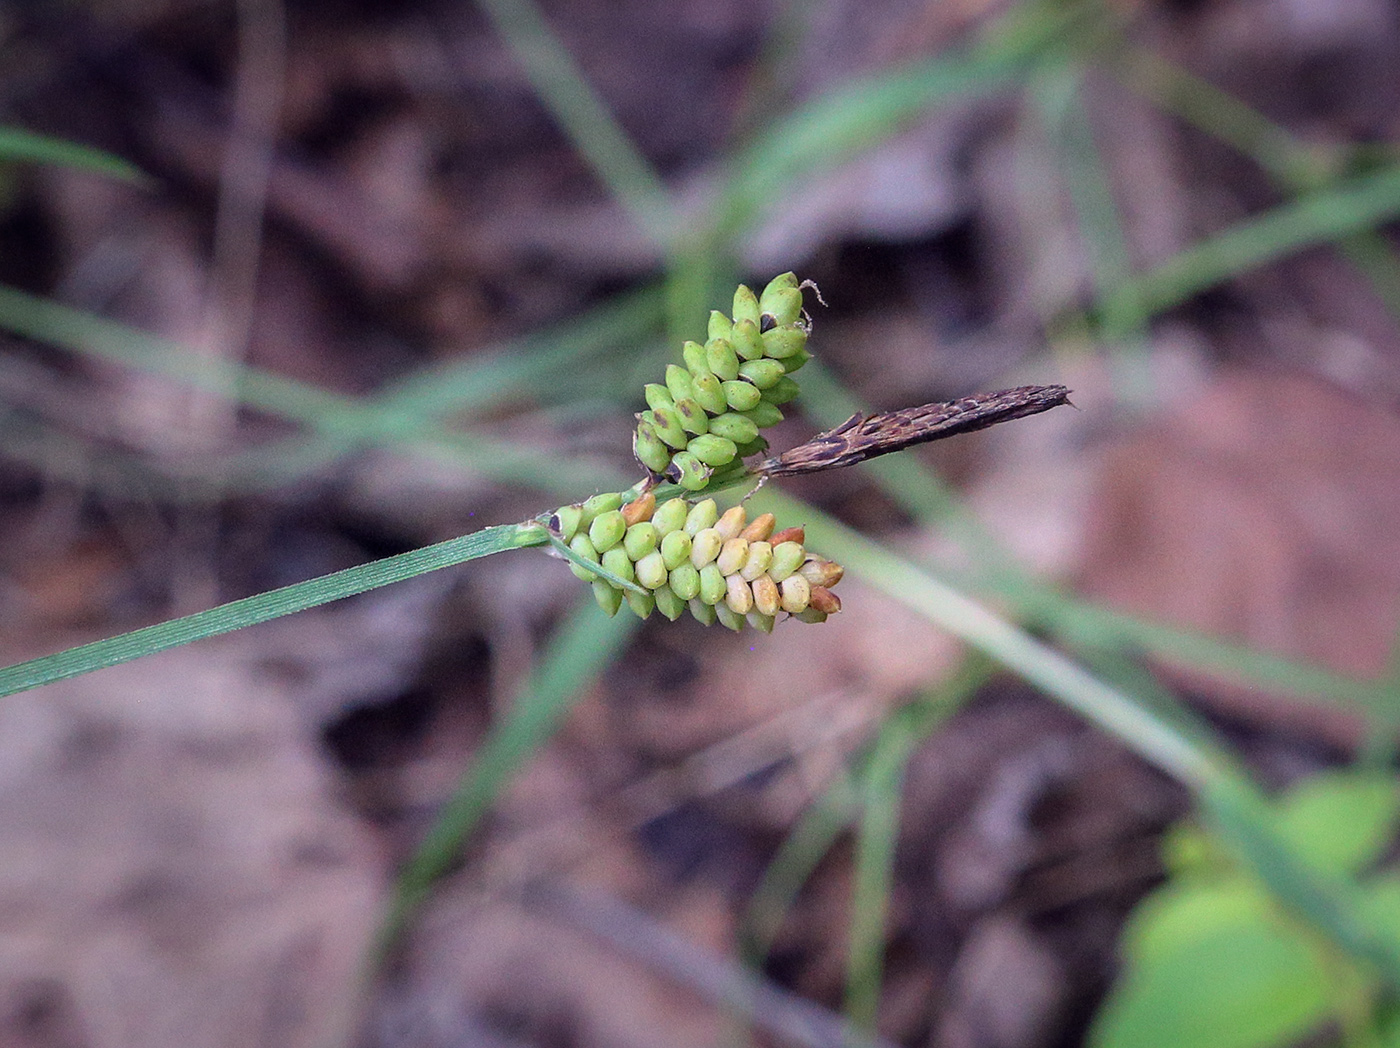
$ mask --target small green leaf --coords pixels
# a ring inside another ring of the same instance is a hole
[[[1298,854],[1322,869],[1340,872],[1359,872],[1376,861],[1391,839],[1400,810],[1400,786],[1392,775],[1338,771],[1318,775],[1290,791],[1280,802],[1279,832],[1297,849]]]
[[[1329,1019],[1327,973],[1308,944],[1282,927],[1256,922],[1230,922],[1177,943],[1176,948],[1133,966],[1098,1014],[1089,1039],[1092,1048],[1261,1048],[1295,1041]]]
[[[0,160],[20,161],[61,166],[95,172],[143,187],[152,187],[155,183],[151,177],[128,161],[111,153],[75,142],[39,134],[15,127],[0,127]]]

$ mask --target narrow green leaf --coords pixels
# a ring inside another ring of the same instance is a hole
[[[502,525],[232,602],[194,614],[0,669],[0,697],[253,625],[487,555],[548,543],[548,530],[534,522],[518,525]]]
[[[145,188],[154,187],[156,181],[129,161],[100,149],[14,127],[0,127],[0,160],[7,160],[54,165],[89,171],[118,179]]]

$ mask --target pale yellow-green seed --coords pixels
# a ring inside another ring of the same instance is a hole
[[[663,537],[660,546],[660,551],[668,569],[673,569],[683,563],[688,562],[692,547],[692,538],[683,531],[672,531]]]
[[[743,412],[743,417],[748,419],[759,429],[771,427],[784,419],[783,413],[777,406],[761,399],[753,408]]]
[[[773,616],[761,613],[756,608],[745,615],[746,623],[765,634],[771,634],[773,630],[775,621]]]
[[[724,544],[724,540],[717,528],[706,528],[695,535],[691,546],[690,561],[697,569],[701,569],[714,561],[719,554]]]
[[[671,569],[668,579],[668,585],[678,596],[685,600],[689,600],[698,596],[700,591],[700,573],[695,567],[687,562],[679,565]]]
[[[614,509],[600,514],[590,524],[588,535],[595,549],[603,553],[621,541],[627,529],[625,518],[619,510]]]
[[[599,560],[598,552],[586,533],[576,534],[569,544],[569,548],[580,557],[595,562]],[[576,577],[584,581],[593,582],[597,577],[596,573],[570,561],[570,569]]]
[[[795,288],[773,288],[771,283],[760,298],[760,310],[763,315],[771,318],[772,326],[783,326],[795,323],[801,315],[803,300],[801,292]]]
[[[675,410],[683,429],[693,435],[700,435],[708,432],[708,416],[700,404],[692,398],[686,398],[676,403]]]
[[[685,368],[675,364],[668,364],[666,370],[666,384],[674,401],[678,402],[684,399],[693,398],[694,394],[693,378],[690,372]]]
[[[648,589],[654,590],[667,582],[668,574],[662,555],[658,550],[650,553],[638,560],[635,565],[636,577],[637,582]]]
[[[654,410],[659,409],[668,409],[673,407],[674,400],[667,386],[654,383],[649,383],[644,386],[644,395],[647,405]]]
[[[556,511],[552,523],[556,531],[565,542],[570,541],[578,531],[579,524],[582,517],[582,508],[578,505],[567,505]]]
[[[740,360],[734,348],[727,339],[715,339],[708,342],[705,346],[707,369],[720,379],[725,381],[738,378]]]
[[[691,491],[699,491],[707,485],[712,470],[702,462],[699,458],[689,451],[680,451],[673,458],[666,474],[682,487]]]
[[[738,412],[731,411],[718,415],[709,421],[709,433],[732,440],[738,445],[744,445],[758,437],[759,427],[756,422]],[[761,402],[753,410],[758,410],[763,406]]]
[[[804,351],[808,336],[801,329],[791,326],[784,326],[772,329],[763,333],[761,338],[765,355],[769,358],[782,360],[794,357]]]
[[[683,359],[686,367],[694,376],[710,371],[705,346],[693,341],[686,341],[683,345]]]
[[[687,515],[690,510],[689,504],[682,498],[677,497],[661,504],[654,513],[651,521],[656,527],[659,534],[663,537],[684,528]]]
[[[732,315],[735,325],[747,319],[757,325],[760,318],[760,308],[758,296],[749,288],[745,285],[739,285],[734,295]]]
[[[775,360],[762,359],[747,361],[740,366],[740,378],[750,382],[762,391],[772,388],[785,376],[785,372],[781,364]]]
[[[623,541],[623,547],[628,555],[633,561],[637,561],[657,548],[660,538],[658,530],[654,524],[649,521],[642,521],[632,525],[628,528]]]
[[[603,553],[601,557],[601,563],[604,568],[626,581],[630,582],[635,581],[634,566],[623,547],[619,545],[612,548]]]
[[[622,494],[618,492],[609,492],[595,495],[586,500],[581,507],[580,528],[587,528],[597,516],[604,512],[620,509],[623,499]]]
[[[728,403],[723,390],[723,383],[717,376],[707,371],[694,376],[693,382],[694,390],[694,398],[710,415],[717,415],[728,411]]]
[[[641,594],[629,590],[624,592],[624,597],[630,610],[640,618],[646,620],[655,608],[655,601],[653,595],[649,592]]]
[[[755,541],[749,543],[747,556],[742,566],[739,570],[741,577],[750,582],[754,582],[761,577],[765,577],[771,563],[773,555],[773,547],[765,541]]]
[[[730,440],[707,433],[692,439],[687,446],[687,450],[708,466],[717,467],[725,465],[733,460],[737,454],[737,446]]]
[[[694,504],[689,511],[684,527],[685,532],[694,537],[700,530],[714,526],[719,516],[717,505],[713,499],[705,499]]]
[[[729,508],[714,524],[723,539],[727,540],[737,537],[746,525],[747,518],[746,510],[740,505]]]
[[[729,340],[738,356],[744,361],[758,360],[764,356],[765,344],[760,334],[759,325],[755,322],[746,319],[735,323]]]
[[[722,601],[727,591],[727,580],[714,564],[709,564],[700,570],[700,598],[704,603],[713,605]]]
[[[810,585],[803,576],[795,574],[784,579],[780,586],[781,605],[783,610],[795,615],[805,610],[810,602]]]
[[[761,401],[761,392],[758,387],[747,381],[742,380],[724,381],[723,388],[726,401],[731,410],[738,412],[750,410],[756,407]]]
[[[719,311],[715,310],[710,312],[707,331],[707,339],[720,338],[727,338],[732,328],[732,320]]]
[[[623,600],[623,591],[616,588],[603,579],[596,579],[590,584],[596,603],[610,617],[614,616],[620,607]]]
[[[674,621],[680,617],[686,609],[686,601],[680,597],[667,585],[663,585],[654,590],[653,595],[656,607],[667,619]]]
[[[778,585],[767,575],[760,575],[751,581],[751,588],[753,596],[755,610],[767,616],[774,616],[781,607],[781,597]]]
[[[745,617],[732,611],[723,601],[715,605],[713,609],[719,622],[726,627],[736,632],[741,631],[747,623]]]
[[[725,542],[716,560],[717,567],[725,576],[736,575],[743,566],[748,556],[749,544],[746,540],[736,537]]]
[[[655,473],[662,473],[669,464],[672,452],[656,434],[654,423],[646,420],[640,420],[634,434],[633,441],[634,457],[645,467]]]
[[[796,572],[803,562],[806,555],[805,548],[801,543],[793,541],[784,541],[773,547],[773,556],[767,572],[779,584]]]
[[[704,625],[712,625],[717,619],[715,608],[697,598],[691,598],[688,603],[692,616]]]
[[[754,606],[753,592],[749,584],[736,575],[729,575],[726,579],[726,585],[725,604],[738,615],[746,615]]]

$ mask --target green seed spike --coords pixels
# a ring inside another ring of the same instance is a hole
[[[775,359],[784,359],[792,357],[803,351],[807,340],[807,334],[797,327],[781,327],[765,331],[761,337],[764,356]]]
[[[601,558],[601,564],[605,569],[626,582],[636,582],[634,566],[623,547],[619,545],[604,552]]]
[[[674,592],[669,585],[664,584],[652,592],[656,607],[668,620],[675,621],[685,612],[687,606],[686,601]]]
[[[681,450],[685,448],[689,438],[680,422],[678,414],[674,408],[668,409],[656,409],[652,411],[653,423],[657,435],[664,443],[677,450]]]
[[[699,596],[700,590],[700,573],[689,562],[679,565],[671,570],[668,579],[668,584],[673,592],[683,600],[690,600]]]
[[[689,558],[692,565],[702,570],[708,565],[714,562],[721,550],[725,541],[720,531],[713,527],[704,528],[694,536]]]
[[[696,402],[711,415],[720,414],[728,410],[728,404],[723,389],[723,384],[719,378],[707,371],[701,374],[694,376],[693,383]]]
[[[691,491],[698,491],[707,486],[712,470],[689,451],[680,451],[672,458],[671,465],[667,471],[667,476],[680,486]]]
[[[740,367],[740,378],[749,381],[758,388],[765,391],[775,386],[785,377],[785,370],[779,361],[767,359],[745,361]]]
[[[781,405],[796,399],[800,391],[796,381],[784,375],[773,385],[763,391],[763,400],[776,405]]]
[[[739,285],[734,296],[732,314],[735,325],[747,319],[758,326],[761,312],[759,300],[752,290],[745,285]]]
[[[812,358],[812,354],[804,348],[798,352],[788,357],[782,359],[785,371],[789,375],[796,372]]]
[[[629,609],[641,619],[646,620],[655,608],[655,600],[652,592],[638,593],[628,590],[624,595]]]
[[[600,553],[604,552],[621,542],[627,528],[626,521],[619,510],[611,510],[596,517],[589,527],[588,536],[594,547]]]
[[[700,404],[693,399],[686,398],[679,401],[675,404],[675,411],[682,427],[689,433],[697,435],[705,434],[708,430],[708,416]]]
[[[714,526],[719,517],[718,507],[714,499],[708,498],[695,503],[689,510],[684,527],[685,531],[693,537],[700,531]]]
[[[660,539],[658,530],[654,524],[648,521],[643,521],[632,525],[628,528],[623,541],[623,547],[632,561],[636,561],[657,549]]]
[[[644,386],[644,395],[646,402],[651,409],[672,409],[674,405],[674,400],[667,386],[655,383],[649,383]]]
[[[598,552],[589,538],[587,534],[578,534],[567,544],[570,550],[583,559],[596,562],[599,558]],[[576,577],[584,581],[591,582],[599,578],[595,573],[580,565],[570,562],[570,569]]]
[[[708,363],[705,346],[693,341],[686,341],[683,345],[683,359],[686,367],[694,376],[711,370]]]
[[[724,600],[727,590],[727,583],[723,575],[713,563],[707,565],[699,571],[700,588],[699,597],[702,602],[709,605],[715,605],[720,603]]]
[[[686,449],[707,465],[713,467],[723,466],[734,460],[737,454],[737,448],[732,440],[712,434],[707,434],[693,438]]]
[[[685,368],[675,364],[668,364],[666,370],[666,384],[675,402],[694,398],[694,387],[691,373]]]
[[[581,507],[582,512],[580,522],[580,527],[587,528],[600,513],[619,509],[622,504],[622,494],[618,492],[609,492],[595,495],[586,500]]]
[[[755,322],[745,319],[734,324],[730,341],[739,357],[745,360],[756,360],[762,358],[765,354],[766,345]]]
[[[707,332],[707,340],[719,338],[728,338],[732,329],[732,321],[722,313],[716,310],[710,313]]]
[[[803,544],[793,541],[786,541],[773,547],[771,561],[768,568],[768,573],[775,582],[781,583],[794,574],[802,564],[806,555]]]
[[[726,627],[736,632],[742,631],[746,623],[745,616],[734,612],[723,601],[715,605],[713,609],[719,622]]]
[[[556,511],[551,520],[551,528],[566,542],[572,539],[577,532],[582,516],[582,507],[578,505],[567,505]]]
[[[737,378],[740,360],[730,341],[723,339],[715,339],[708,342],[705,347],[706,359],[708,370],[722,380],[731,380]]]
[[[712,419],[710,423],[710,433],[733,441],[737,445],[746,443],[758,437],[758,425],[749,418],[734,412],[728,412]]]
[[[717,618],[715,608],[711,605],[705,603],[697,598],[691,598],[688,603],[692,616],[702,624],[708,626],[714,624]]]
[[[726,400],[731,410],[740,412],[750,410],[759,403],[761,396],[761,391],[751,383],[741,380],[733,380],[722,383]]]
[[[755,609],[747,613],[745,617],[747,623],[751,626],[766,634],[772,634],[775,622],[774,616],[764,614]]]
[[[602,579],[596,579],[591,584],[593,595],[599,607],[610,617],[615,616],[623,601],[623,591],[617,589]]]
[[[646,468],[657,473],[663,472],[670,463],[671,451],[657,435],[653,424],[647,421],[641,421],[634,435],[633,448],[636,459]]]
[[[656,527],[664,542],[665,536],[684,528],[687,516],[691,508],[690,504],[683,498],[673,498],[663,503],[654,510],[651,522]]]
[[[761,326],[780,327],[794,324],[800,319],[803,302],[802,293],[796,285],[796,276],[784,273],[784,277],[791,276],[793,282],[791,286],[779,286],[780,277],[771,282],[760,297]]]
[[[768,428],[783,420],[783,414],[777,406],[767,401],[760,401],[751,409],[743,413],[745,417],[754,423],[758,428]]]
[[[660,546],[661,553],[668,570],[673,570],[680,565],[689,561],[692,548],[692,538],[684,530],[672,530],[663,537]]]
[[[653,591],[668,581],[668,572],[661,553],[657,550],[648,554],[636,562],[635,569],[637,583]]]

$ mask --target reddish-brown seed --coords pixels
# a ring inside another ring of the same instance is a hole
[[[827,588],[820,586],[811,586],[810,591],[810,607],[824,614],[833,614],[841,610],[841,600]]]
[[[654,493],[648,492],[621,507],[621,511],[628,526],[641,522],[650,520],[656,507],[656,499]]]
[[[790,541],[805,545],[805,529],[799,526],[787,528],[774,532],[768,540],[772,546],[776,547],[783,542]]]
[[[815,555],[811,555],[798,571],[814,586],[829,588],[837,584],[844,575],[844,569],[837,563]]]

